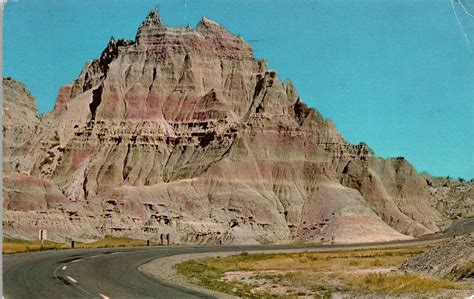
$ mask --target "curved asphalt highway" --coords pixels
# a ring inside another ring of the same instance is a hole
[[[212,246],[167,246],[105,249],[78,249],[38,252],[7,255],[3,257],[3,273],[4,299],[21,298],[175,298],[203,298],[207,296],[182,288],[154,280],[138,271],[139,266],[157,258],[176,254],[208,252],[245,251],[280,249],[307,249],[314,248],[341,249],[349,247],[364,247],[382,245],[414,245],[418,243],[474,232],[474,219],[456,220],[451,227],[441,234],[434,235],[427,239],[410,241],[363,244],[335,245],[254,245]]]

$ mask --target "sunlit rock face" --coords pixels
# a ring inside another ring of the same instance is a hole
[[[19,82],[11,78],[3,78],[3,135],[4,139],[3,144],[3,172],[8,173],[15,171],[22,172],[26,170],[26,165],[32,160],[30,156],[33,146],[31,140],[39,121],[37,117],[37,112],[35,100],[25,86]]]
[[[4,228],[7,235],[19,237],[35,237],[39,228],[47,228],[51,237],[57,240],[74,239],[92,239],[111,234],[159,240],[161,234],[169,234],[173,243],[242,243],[307,241],[362,242],[405,239],[438,231],[437,222],[444,219],[430,204],[432,199],[426,182],[407,161],[399,159],[384,160],[376,157],[365,144],[352,145],[345,141],[331,122],[303,103],[290,81],[281,82],[276,72],[268,69],[265,61],[254,59],[250,45],[213,21],[203,18],[195,28],[168,28],[160,19],[157,11],[152,11],[140,26],[134,41],[111,39],[99,59],[87,63],[78,79],[60,89],[55,110],[38,119],[28,92],[19,85],[5,86],[7,103],[25,112],[25,119],[4,124],[5,147],[15,148],[4,152],[4,181],[7,198],[4,202]],[[19,89],[29,105],[15,101]]]

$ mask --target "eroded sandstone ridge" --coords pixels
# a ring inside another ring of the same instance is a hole
[[[169,233],[174,243],[290,242],[294,240],[349,242],[377,241],[409,238],[439,231],[436,223],[446,218],[435,207],[426,180],[404,159],[380,159],[364,144],[352,145],[345,141],[331,122],[303,103],[290,81],[281,82],[276,72],[267,68],[266,61],[254,59],[250,45],[213,21],[203,18],[195,28],[171,28],[164,25],[156,10],[150,13],[140,26],[134,41],[111,39],[99,58],[88,63],[75,81],[61,88],[54,110],[38,119],[31,96],[22,85],[11,80],[5,80],[6,111],[12,119],[22,112],[21,121],[5,122],[4,230],[7,235],[19,237],[35,237],[39,228],[46,228],[53,239],[92,239],[111,234],[157,239],[160,233]]]

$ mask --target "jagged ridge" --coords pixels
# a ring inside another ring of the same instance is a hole
[[[174,242],[286,242],[297,239],[317,241],[334,239],[339,242],[376,241],[408,238],[438,231],[437,222],[444,219],[431,204],[426,181],[405,160],[376,158],[365,144],[351,145],[342,138],[333,124],[302,102],[290,81],[281,83],[276,72],[268,69],[264,61],[254,59],[250,45],[213,21],[203,18],[195,28],[170,28],[163,24],[157,11],[152,11],[138,29],[135,41],[111,40],[99,59],[87,63],[77,80],[61,88],[54,111],[43,117],[32,135],[34,154],[20,162],[24,174],[11,170],[6,181],[16,182],[11,196],[30,192],[27,185],[19,182],[35,179],[56,195],[40,204],[25,206],[21,198],[11,198],[6,205],[7,233],[17,236],[34,236],[38,227],[48,227],[56,240],[71,237],[86,239],[108,234],[130,235],[146,238],[159,238],[159,233],[170,233]]]

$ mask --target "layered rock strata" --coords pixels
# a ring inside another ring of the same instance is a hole
[[[303,103],[290,81],[281,82],[276,72],[267,68],[266,61],[254,59],[250,46],[242,39],[231,34],[216,22],[203,18],[195,28],[171,28],[164,25],[156,10],[150,13],[140,26],[134,41],[111,39],[99,59],[87,63],[77,80],[61,88],[54,110],[38,119],[31,105],[23,121],[6,123],[4,127],[5,144],[4,169],[4,229],[7,235],[27,238],[36,236],[39,228],[47,228],[52,239],[94,239],[108,234],[157,239],[163,234],[170,234],[173,243],[239,243],[308,241],[361,242],[406,239],[439,231],[437,223],[445,218],[435,207],[426,180],[404,159],[380,159],[364,144],[352,145],[345,141],[331,122]],[[5,84],[5,95],[15,108],[31,102],[31,96],[21,86],[19,98],[17,84]]]

